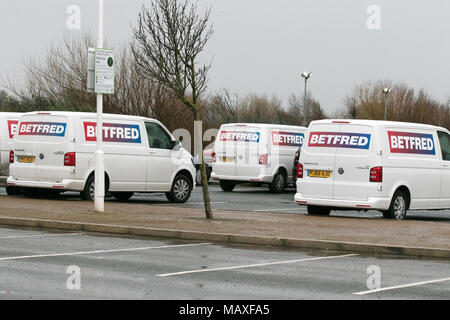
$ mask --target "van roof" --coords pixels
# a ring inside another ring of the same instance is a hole
[[[19,117],[25,113],[15,112],[0,112],[0,118],[12,116],[17,116]]]
[[[421,127],[431,129],[438,129],[448,131],[445,128],[428,124],[418,123],[407,122],[393,121],[378,120],[360,119],[325,119],[319,120],[311,121],[310,126],[314,124],[337,124],[341,123],[354,124],[366,125],[375,126],[397,126],[407,128],[414,128]]]
[[[92,117],[92,116],[96,117],[96,113],[92,112],[81,112],[61,111],[35,111],[31,112],[28,112],[23,114],[24,116],[29,115],[35,115],[42,114],[60,116],[70,116],[79,118],[88,116]],[[156,119],[148,118],[140,116],[127,115],[119,114],[114,114],[104,113],[102,117],[106,117],[110,119],[122,119],[125,117],[131,120],[154,120],[158,121]]]
[[[296,128],[307,129],[306,127],[293,125],[272,124],[263,123],[229,123],[225,124],[220,125],[224,127],[243,126],[249,126],[265,128],[275,128],[273,127],[280,128]]]

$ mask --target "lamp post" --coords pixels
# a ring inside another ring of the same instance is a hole
[[[102,148],[103,132],[102,124],[103,106],[103,96],[100,92],[97,95],[97,108],[96,131],[96,141],[94,184],[95,182],[95,196],[94,200],[95,204],[95,212],[104,212],[105,181],[104,166],[104,153]],[[103,0],[98,0],[98,35],[97,48],[103,48]]]
[[[384,120],[387,120],[387,96],[391,90],[391,88],[385,87],[384,89],[383,87],[384,101]]]
[[[304,72],[300,75],[305,79],[304,92],[304,117],[305,125],[307,125],[308,108],[307,103],[307,81],[310,77],[313,74],[310,72]]]

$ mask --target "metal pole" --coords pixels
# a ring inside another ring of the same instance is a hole
[[[386,102],[387,98],[387,94],[385,92],[384,97],[384,120],[387,120],[387,107]]]
[[[308,113],[307,98],[306,96],[307,92],[307,80],[308,80],[305,76],[304,96],[304,116],[305,126],[307,126],[307,119]]]
[[[103,104],[103,94],[97,94],[97,108],[96,141],[95,164],[95,212],[104,212],[105,179],[104,170],[104,153],[102,148],[103,132],[102,124]],[[98,35],[97,48],[103,48],[103,0],[98,0]]]

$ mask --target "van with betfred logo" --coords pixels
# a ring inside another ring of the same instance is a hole
[[[369,120],[321,120],[311,122],[305,137],[305,142],[301,148],[297,169],[297,192],[295,196],[296,203],[307,206],[308,214],[328,215],[331,210],[380,210],[385,218],[404,219],[408,210],[426,210],[450,208],[450,132],[445,128],[424,124]]]
[[[13,138],[20,118],[23,113],[4,112],[0,112],[0,186],[6,186],[6,192],[10,195],[15,193],[15,189],[11,188],[6,185],[6,181],[9,175],[10,156],[10,152],[13,147]]]
[[[295,152],[302,144],[307,128],[298,126],[249,123],[232,123],[222,125],[215,140],[212,179],[219,180],[221,188],[225,191],[232,191],[237,184],[250,182],[260,184],[268,184],[271,192],[276,193],[282,192],[288,184],[294,184],[294,176],[293,164]]]
[[[67,191],[79,191],[82,199],[93,200],[95,193],[95,184],[94,180],[96,141],[96,113],[60,112],[31,112],[23,115],[18,125],[14,140],[14,147],[11,151],[10,160],[10,175],[7,181],[8,186],[23,189],[25,194],[32,194],[38,190],[52,191],[56,193]],[[105,192],[122,201],[128,200],[135,192],[163,192],[171,202],[185,202],[189,198],[194,184],[195,172],[191,156],[161,123],[154,119],[135,116],[104,114],[102,119],[105,172]]]

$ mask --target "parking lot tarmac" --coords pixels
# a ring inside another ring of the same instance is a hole
[[[409,259],[398,257],[381,258],[346,252],[305,251],[238,245],[222,245],[209,242],[127,238],[107,235],[101,236],[78,232],[44,232],[36,230],[25,230],[0,228],[0,299],[224,299],[413,299],[450,299],[450,270],[448,261]]]

